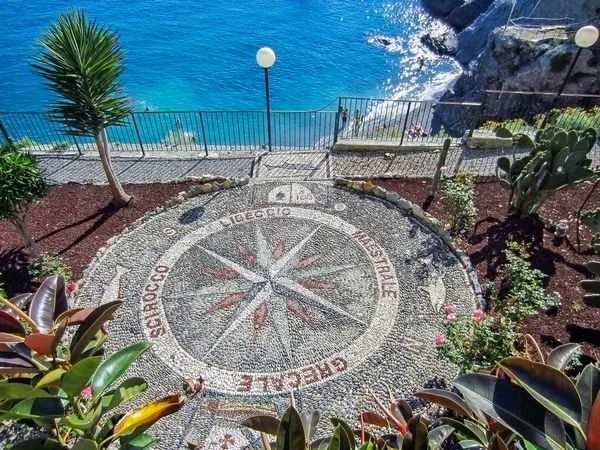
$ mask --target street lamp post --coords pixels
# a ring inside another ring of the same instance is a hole
[[[271,149],[271,128],[270,105],[269,86],[268,71],[270,67],[272,67],[275,62],[276,58],[275,54],[272,49],[267,47],[263,47],[256,53],[256,58],[258,65],[264,69],[265,79],[266,104],[267,116],[268,149],[270,153]]]
[[[550,114],[554,107],[558,99],[561,95],[580,55],[583,49],[588,48],[595,44],[597,41],[599,36],[599,32],[597,28],[591,25],[587,25],[578,30],[575,36],[575,42],[578,47],[576,54],[571,63],[564,79],[555,97],[552,102],[550,107],[541,125],[542,130],[545,126]]]

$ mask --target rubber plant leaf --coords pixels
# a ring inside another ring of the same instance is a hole
[[[428,448],[430,450],[439,450],[443,444],[455,431],[453,427],[449,425],[441,425],[429,431],[428,436],[429,443]]]
[[[84,320],[97,308],[93,307],[83,309],[81,308],[73,309],[66,311],[56,318],[56,322],[59,322],[67,317],[69,320],[69,326],[79,325],[84,322]]]
[[[53,387],[57,387],[61,385],[60,384],[62,377],[67,371],[61,368],[57,368],[47,373],[36,383],[36,388]]]
[[[88,344],[94,337],[104,324],[107,321],[112,318],[114,313],[122,303],[121,301],[114,301],[98,306],[83,322],[79,327],[72,340],[70,346],[71,356],[71,360],[76,361]]]
[[[482,445],[487,446],[488,442],[487,434],[485,429],[479,425],[473,422],[467,420],[463,422],[452,418],[443,417],[439,419],[442,423],[447,424],[451,426],[458,432],[462,433],[463,436],[471,440],[475,440],[479,441]]]
[[[41,355],[53,355],[55,348],[54,344],[55,342],[54,335],[45,333],[35,333],[29,335],[24,338],[24,343],[27,347]]]
[[[566,367],[572,359],[573,355],[580,347],[580,345],[573,343],[568,343],[559,346],[553,349],[548,356],[547,364],[564,373]]]
[[[3,310],[0,310],[0,332],[5,333],[16,335],[25,335],[26,333],[24,328],[20,321],[14,316]]]
[[[458,414],[476,421],[477,419],[468,405],[460,396],[452,392],[440,389],[425,389],[416,392],[412,395],[446,407]]]
[[[80,396],[83,389],[88,386],[92,377],[102,361],[102,357],[91,357],[80,361],[71,367],[71,368],[62,378],[61,387],[67,394],[70,398],[74,398]]]
[[[545,364],[538,363],[519,357],[510,357],[500,361],[499,365],[506,374],[524,388],[539,402],[555,415],[565,422],[577,427],[582,417],[582,408],[581,401],[575,386],[568,377],[555,368]]]
[[[384,428],[389,428],[390,425],[386,418],[376,413],[367,411],[368,412],[362,412],[359,416],[359,422],[361,420],[365,423],[378,426]]]
[[[142,433],[131,440],[123,444],[119,448],[119,450],[144,450],[152,448],[157,441],[148,434]]]
[[[27,293],[25,294],[21,294],[14,297],[9,300],[11,304],[15,306],[20,309],[22,309],[27,306],[33,297],[33,293]],[[18,317],[13,309],[5,305],[3,305],[0,310],[9,314],[15,317]]]
[[[295,408],[289,407],[283,415],[277,432],[276,446],[277,450],[289,450],[304,449],[306,445],[304,428],[300,416]]]
[[[50,439],[41,438],[39,439],[34,439],[21,442],[12,446],[9,450],[64,450],[64,447],[54,440]]]
[[[278,429],[280,425],[280,421],[276,417],[265,415],[259,415],[248,418],[242,422],[242,426],[261,432],[271,435],[276,436]]]
[[[41,389],[34,389],[30,384],[16,383],[2,383],[0,386],[0,399],[17,399],[40,398],[44,398],[51,397],[51,395],[45,391]]]
[[[14,352],[10,351],[8,352],[0,352],[0,375],[6,375],[18,373],[37,373],[41,370],[28,359]]]
[[[64,408],[61,399],[57,397],[49,397],[45,398],[31,398],[23,400],[11,408],[9,412],[9,415],[20,418],[45,418],[43,419],[59,418],[64,415]]]
[[[317,411],[308,411],[300,413],[300,414],[305,434],[306,441],[310,441],[315,435],[320,418],[320,413]]]
[[[600,450],[600,391],[596,396],[596,397],[591,409],[589,419],[587,431],[587,450]]]
[[[584,368],[577,381],[576,388],[582,402],[582,413],[581,426],[584,431],[587,430],[591,408],[596,397],[600,391],[600,368],[590,364]]]
[[[147,403],[131,411],[123,416],[119,422],[115,425],[112,436],[104,440],[111,441],[120,436],[133,431],[142,427],[148,427],[157,421],[161,418],[174,413],[180,410],[184,403],[185,397],[177,395],[171,395],[161,399]]]
[[[407,432],[402,443],[402,450],[427,450],[429,443],[427,428],[425,424],[421,420],[421,416],[417,415],[408,421],[407,426]]]
[[[72,450],[98,450],[98,445],[95,441],[88,439],[83,439],[85,440],[78,441],[72,448]]]
[[[108,392],[102,396],[102,406],[103,410],[102,414],[104,414],[110,410],[128,401],[142,393],[148,388],[148,383],[143,378],[133,377],[124,381],[115,389]]]
[[[506,444],[502,438],[497,434],[495,434],[489,442],[488,447],[487,445],[487,450],[508,450],[508,448]]]
[[[68,302],[65,287],[65,281],[63,277],[54,275],[44,280],[32,299],[29,308],[29,315],[42,332],[48,333],[54,327],[54,321],[57,317],[68,309]]]
[[[333,417],[329,419],[335,427],[339,426],[345,434],[347,439],[345,439],[349,446],[350,450],[356,450],[356,442],[354,438],[354,432],[347,423],[342,420],[338,418]]]
[[[94,397],[98,397],[129,368],[129,366],[151,347],[150,343],[141,342],[126,347],[109,356],[98,368],[92,379],[91,386]]]
[[[508,380],[489,375],[479,374],[464,374],[455,379],[454,384],[461,392],[467,401],[480,409],[494,420],[500,422],[510,429],[532,442],[547,449],[561,450],[565,449],[566,437],[564,426],[560,419],[545,408],[522,387],[515,384]]]

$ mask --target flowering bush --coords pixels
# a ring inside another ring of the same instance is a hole
[[[475,192],[475,175],[464,173],[458,173],[453,176],[443,176],[441,183],[441,201],[449,215],[451,219],[450,229],[455,232],[469,228],[473,223],[477,214],[473,199]]]
[[[514,326],[510,321],[502,317],[486,316],[483,311],[477,310],[469,317],[456,317],[454,312],[447,313],[447,336],[436,336],[435,342],[441,355],[459,367],[462,373],[479,371],[480,369],[492,366],[498,361],[514,354],[513,344],[515,339]],[[449,305],[442,310],[445,312],[454,311],[453,305]]]

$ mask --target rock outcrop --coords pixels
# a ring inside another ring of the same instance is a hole
[[[485,90],[537,92],[557,92],[565,77],[568,66],[578,48],[568,40],[567,35],[549,37],[542,33],[528,34],[525,39],[520,30],[509,27],[505,30],[497,29],[491,33],[484,51],[472,69],[459,77],[452,89],[443,94],[439,101],[446,102],[459,102],[480,101]],[[531,116],[546,110],[553,97],[514,95],[508,100],[504,94],[487,96],[485,114],[488,119]],[[596,46],[589,49],[583,50],[564,89],[564,93],[600,93],[600,48]],[[462,108],[440,106],[437,108],[433,127],[443,124],[446,129],[456,133],[468,127],[473,119],[473,113]]]
[[[456,31],[461,31],[468,27],[475,19],[487,10],[494,0],[423,0],[423,4],[435,15],[443,20],[453,27]]]

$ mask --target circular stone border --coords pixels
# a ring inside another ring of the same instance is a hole
[[[484,307],[483,292],[476,271],[468,255],[458,247],[448,232],[443,223],[425,211],[419,206],[401,197],[396,193],[376,185],[369,181],[362,181],[345,178],[333,178],[333,186],[340,186],[385,200],[410,215],[440,238],[453,254],[458,258],[465,269],[470,283],[474,291],[476,304],[480,307]],[[110,247],[115,244],[120,237],[134,230],[151,218],[190,199],[203,194],[208,194],[222,190],[235,188],[248,185],[249,178],[230,178],[209,176],[201,177],[187,177],[181,181],[172,181],[173,184],[186,181],[196,181],[203,184],[195,185],[171,198],[153,210],[148,212],[127,226],[118,234],[108,239],[105,246],[100,248],[90,262],[84,272],[79,283],[80,288],[85,285],[89,272],[95,264]]]

